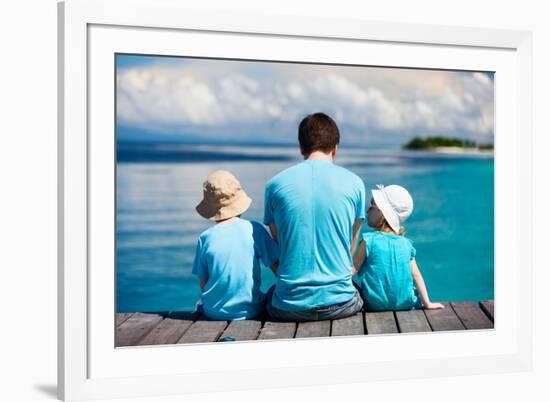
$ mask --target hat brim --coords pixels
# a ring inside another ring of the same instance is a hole
[[[389,225],[395,233],[399,233],[401,228],[399,217],[394,210],[387,197],[383,189],[371,189],[372,196],[377,206],[380,210]]]
[[[213,206],[203,200],[195,207],[198,214],[205,218],[213,221],[217,221],[231,218],[242,214],[250,207],[252,200],[243,190],[240,195],[230,204],[221,208],[219,207]]]

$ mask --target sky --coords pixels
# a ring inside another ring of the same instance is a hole
[[[116,83],[117,113],[117,140],[122,141],[151,141],[213,142],[296,143],[298,123],[309,113],[324,112],[335,120],[340,130],[342,144],[356,145],[381,144],[403,144],[413,137],[437,135],[469,139],[481,144],[493,142],[494,118],[494,78],[493,73],[328,65],[131,55],[117,55]]]

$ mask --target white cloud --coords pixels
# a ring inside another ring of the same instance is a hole
[[[427,127],[433,129],[435,125],[435,115],[434,111],[431,106],[430,106],[425,102],[421,100],[417,100],[415,104],[415,110],[412,112],[417,114],[411,114],[410,120],[412,120],[414,125],[420,125],[424,124]]]
[[[295,82],[291,82],[288,86],[288,92],[291,97],[295,99],[299,99],[304,97],[302,96],[305,96],[305,92],[302,86],[299,84]]]
[[[379,90],[375,88],[369,88],[367,92],[367,96],[364,108],[363,113],[367,114],[372,117],[378,127],[378,128],[387,130],[400,129],[404,126],[402,123],[400,102],[392,101],[386,98],[386,96]]]
[[[464,111],[465,106],[464,106],[462,98],[456,94],[455,94],[453,90],[449,88],[446,88],[445,94],[442,98],[442,102],[448,107],[455,110],[460,111]]]
[[[481,84],[486,86],[491,85],[491,81],[489,77],[485,74],[478,72],[474,72],[473,74],[473,78]]]
[[[491,141],[493,129],[493,82],[486,74],[477,73],[352,67],[321,66],[272,63],[228,62],[195,60],[179,63],[151,65],[121,69],[118,73],[117,109],[119,121],[128,125],[184,134],[190,131],[209,130],[219,136],[238,134],[243,137],[277,134],[294,138],[298,122],[307,113],[322,111],[334,116],[340,128],[359,136],[371,134],[401,137],[432,134],[465,136],[479,140]]]

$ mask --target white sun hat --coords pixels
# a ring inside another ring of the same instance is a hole
[[[404,187],[397,185],[390,185],[386,187],[382,185],[377,185],[377,189],[371,190],[373,198],[377,206],[390,226],[396,233],[400,232],[403,223],[411,214],[413,210],[413,200],[409,192]]]

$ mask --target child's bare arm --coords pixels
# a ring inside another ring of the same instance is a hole
[[[416,263],[415,259],[412,259],[410,265],[411,263],[411,269],[413,278],[416,286],[419,293],[425,309],[441,309],[445,307],[440,303],[434,303],[430,301],[427,290],[426,286],[421,273]]]
[[[353,258],[353,265],[354,265],[352,273],[354,275],[358,273],[365,259],[366,253],[366,248],[365,241],[361,241],[358,248],[357,252]]]
[[[206,285],[207,279],[208,278],[202,278],[199,280],[199,284],[201,291],[203,291]]]

